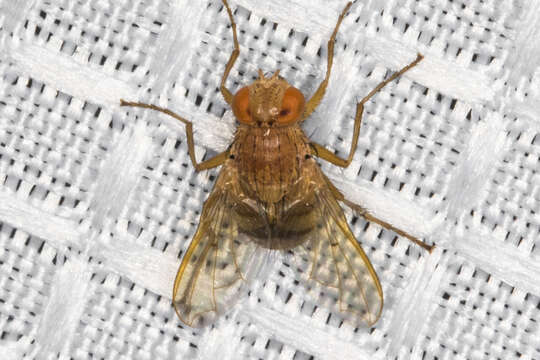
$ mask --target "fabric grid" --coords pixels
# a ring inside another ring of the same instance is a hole
[[[285,258],[278,259],[231,312],[209,327],[194,330],[181,324],[171,305],[172,287],[178,266],[196,229],[201,210],[219,170],[196,172],[190,162],[184,126],[171,117],[153,111],[119,107],[121,98],[164,106],[194,122],[197,159],[207,158],[227,148],[234,134],[235,120],[218,87],[233,46],[230,23],[220,0],[151,0],[0,0],[0,354],[7,359],[500,359],[540,359],[540,5],[533,1],[459,0],[355,0],[338,33],[332,75],[324,100],[302,127],[311,138],[344,157],[350,147],[356,103],[385,78],[423,53],[425,60],[366,103],[356,155],[346,170],[320,161],[323,170],[349,200],[361,204],[383,220],[437,246],[431,254],[395,233],[346,211],[351,228],[373,264],[384,290],[383,315],[371,329],[348,325],[332,307],[336,299],[297,280]],[[286,1],[230,0],[239,33],[240,55],[226,85],[234,92],[255,79],[258,68],[269,74],[276,71],[309,97],[326,74],[326,44],[346,1],[300,0]]]

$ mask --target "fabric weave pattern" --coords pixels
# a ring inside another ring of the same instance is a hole
[[[431,255],[394,233],[347,213],[352,229],[376,269],[386,297],[382,317],[372,329],[355,329],[331,312],[332,297],[310,291],[296,281],[283,262],[277,261],[265,280],[256,281],[249,296],[212,327],[194,330],[181,325],[171,305],[172,286],[179,263],[196,229],[202,206],[219,170],[196,173],[189,161],[184,125],[160,113],[119,107],[120,99],[153,103],[168,108],[193,122],[198,160],[226,149],[234,133],[235,121],[218,88],[233,45],[229,21],[220,1],[113,0],[0,0],[0,330],[0,352],[7,359],[62,358],[85,359],[393,359],[540,359],[540,175],[540,71],[540,5],[533,1],[372,0],[355,1],[337,36],[332,76],[324,100],[303,128],[310,137],[344,156],[349,149],[356,103],[385,77],[413,60],[418,52],[426,56],[420,65],[384,89],[366,105],[358,147],[352,166],[344,170],[321,162],[323,170],[347,196],[386,221],[437,246]],[[308,97],[314,92],[326,71],[326,44],[345,1],[300,0],[286,1],[230,0],[239,32],[241,54],[226,84],[233,92],[254,79],[259,68],[268,73],[276,70]]]

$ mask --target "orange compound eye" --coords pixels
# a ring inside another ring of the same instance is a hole
[[[305,101],[303,94],[296,88],[291,86],[285,92],[283,98],[280,112],[278,118],[278,123],[282,125],[287,125],[292,123],[296,121],[301,115],[304,109],[304,105]]]
[[[253,120],[250,113],[249,106],[249,87],[246,86],[239,90],[235,95],[233,99],[232,109],[235,116],[240,123],[247,124],[252,124]]]

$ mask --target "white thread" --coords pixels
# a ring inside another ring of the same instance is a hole
[[[0,188],[0,353],[9,358],[63,357],[68,358],[267,358],[278,359],[341,358],[502,358],[540,359],[538,345],[539,252],[540,210],[538,115],[538,4],[530,2],[418,0],[355,1],[338,34],[331,81],[320,107],[304,125],[307,133],[342,156],[349,150],[355,103],[382,79],[414,59],[418,51],[426,56],[418,66],[380,92],[366,106],[357,152],[349,169],[341,170],[322,162],[324,169],[348,199],[361,204],[379,218],[438,246],[431,256],[402,239],[390,244],[391,235],[378,237],[378,226],[363,227],[363,220],[350,225],[377,271],[386,299],[382,317],[371,331],[327,320],[331,310],[320,303],[281,265],[268,271],[270,280],[258,279],[250,296],[212,330],[183,328],[170,305],[171,288],[179,263],[179,250],[187,248],[218,169],[195,175],[186,151],[184,124],[151,110],[119,108],[119,99],[156,102],[193,121],[198,161],[228,147],[235,130],[235,121],[218,88],[233,44],[228,19],[219,0],[203,2],[131,1],[31,1],[3,2],[0,8]],[[267,73],[277,70],[308,97],[315,91],[326,71],[326,45],[338,15],[348,1],[276,1],[230,0],[239,28],[240,55],[226,83],[232,92],[250,83],[260,67]]]

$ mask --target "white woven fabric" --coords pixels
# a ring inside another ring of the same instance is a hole
[[[0,353],[2,359],[243,359],[540,359],[540,71],[540,4],[534,1],[356,0],[339,31],[331,81],[322,104],[304,126],[309,136],[344,155],[350,146],[355,103],[387,75],[413,60],[417,52],[425,54],[425,61],[379,93],[367,104],[354,163],[344,171],[325,163],[321,165],[346,196],[398,227],[437,245],[431,255],[392,232],[361,219],[351,220],[353,229],[379,275],[385,295],[384,315],[372,329],[355,329],[339,322],[322,300],[297,283],[279,263],[230,314],[211,327],[193,330],[182,326],[171,306],[172,285],[180,260],[196,228],[200,211],[218,170],[196,173],[189,160],[183,125],[157,112],[119,108],[119,98],[163,105],[193,121],[199,159],[226,148],[234,132],[234,119],[217,88],[233,45],[229,22],[220,1],[158,0],[0,0]],[[303,0],[231,0],[239,30],[241,53],[227,84],[234,91],[253,80],[259,67],[268,73],[281,68],[281,75],[310,95],[325,75],[327,41],[345,1]]]

